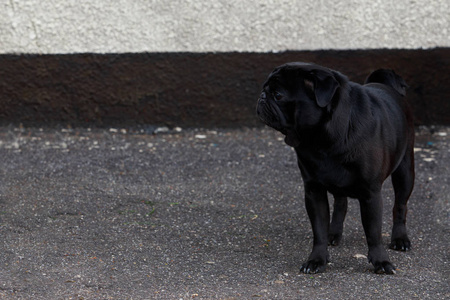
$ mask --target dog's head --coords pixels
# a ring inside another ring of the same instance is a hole
[[[331,110],[332,103],[340,86],[337,73],[331,70],[317,65],[305,63],[289,63],[278,67],[271,73],[263,86],[262,92],[258,100],[257,109],[257,114],[264,123],[286,135],[285,141],[289,145],[294,147],[298,146],[300,136],[302,129],[314,127],[321,123]]]

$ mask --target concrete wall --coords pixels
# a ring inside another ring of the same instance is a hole
[[[409,83],[408,97],[414,109],[417,124],[450,124],[450,0],[313,0],[244,1],[238,0],[200,1],[162,0],[0,0],[0,124],[22,124],[26,125],[71,124],[77,126],[108,126],[163,125],[187,127],[242,126],[262,125],[255,114],[255,104],[263,81],[275,66],[290,61],[310,61],[341,71],[354,81],[363,82],[368,73],[379,68],[392,68]]]
[[[137,52],[222,52],[239,51],[262,52],[293,50],[390,48],[412,49],[450,46],[450,0],[347,0],[343,1],[329,0],[280,0],[258,1],[229,0],[225,1],[147,0],[117,0],[113,1],[99,0],[94,1],[88,0],[47,1],[37,0],[1,0],[0,5],[0,53],[81,53],[85,52],[106,53]]]

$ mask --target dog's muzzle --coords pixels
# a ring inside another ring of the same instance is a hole
[[[272,100],[268,99],[266,93],[262,92],[258,100],[257,107],[257,114],[260,119],[267,125],[279,131],[284,132],[286,125],[286,121],[285,117],[276,103]]]
[[[260,119],[265,123],[270,126],[270,120],[272,119],[270,116],[270,112],[268,111],[267,96],[265,92],[262,92],[258,100],[257,105],[257,114]]]

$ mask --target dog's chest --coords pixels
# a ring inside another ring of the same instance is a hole
[[[352,197],[356,197],[356,195],[363,185],[364,180],[359,167],[355,162],[344,162],[343,160],[323,154],[318,154],[316,153],[312,155],[298,154],[298,159],[299,165],[304,181],[318,183],[326,187],[328,191],[337,194],[341,194]]]

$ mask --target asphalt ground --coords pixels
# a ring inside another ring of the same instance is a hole
[[[450,299],[449,286],[450,128],[417,128],[416,150],[417,175],[415,189],[409,203],[408,224],[412,247],[410,252],[387,251],[397,268],[396,275],[376,275],[367,261],[367,251],[357,200],[350,200],[342,245],[330,249],[331,261],[324,273],[311,275],[299,274],[299,268],[311,251],[312,233],[303,200],[303,187],[293,150],[285,145],[280,134],[268,128],[161,130],[152,134],[153,129],[80,129],[54,128],[50,129],[2,127],[0,131],[0,150],[2,161],[0,177],[0,298],[5,299],[382,299]],[[383,188],[384,206],[383,238],[386,248],[390,239],[393,192],[388,180]]]

